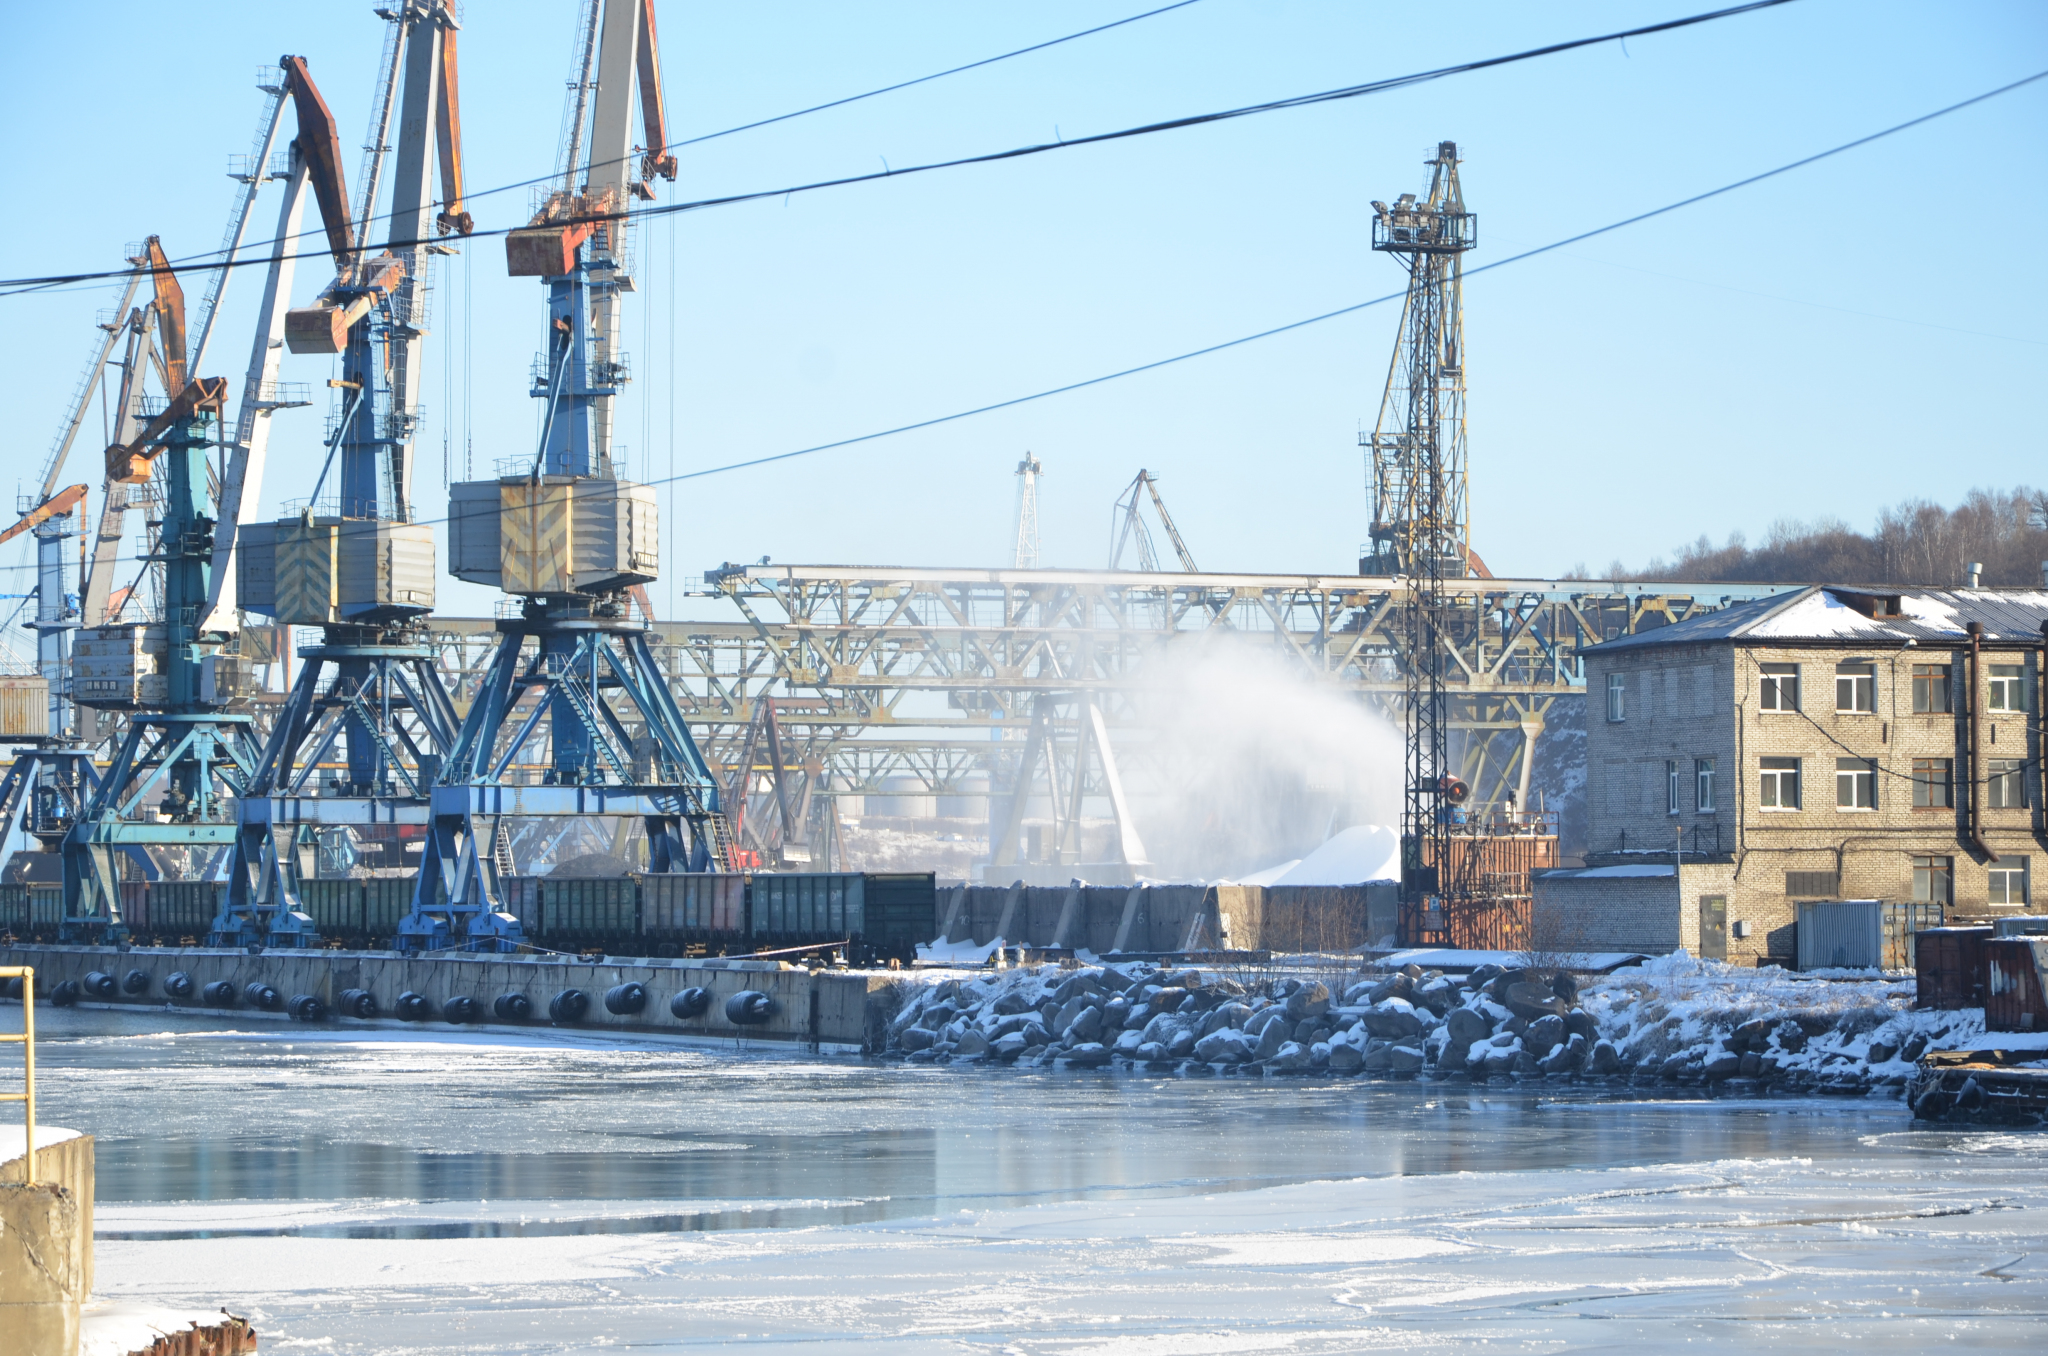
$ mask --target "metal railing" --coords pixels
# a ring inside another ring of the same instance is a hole
[[[34,969],[30,967],[0,967],[0,979],[20,979],[24,1019],[23,1030],[19,1033],[0,1033],[0,1043],[17,1043],[22,1045],[24,1054],[24,1091],[17,1093],[0,1093],[0,1101],[18,1101],[25,1104],[25,1140],[23,1185],[34,1185],[35,1179],[35,1086],[34,1051]]]

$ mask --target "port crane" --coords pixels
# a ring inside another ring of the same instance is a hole
[[[241,795],[227,893],[210,935],[215,945],[309,945],[317,935],[300,901],[299,881],[318,869],[321,835],[381,835],[399,849],[426,824],[427,793],[460,723],[419,626],[433,606],[436,566],[433,528],[414,521],[411,487],[423,337],[428,321],[430,261],[453,250],[437,237],[468,233],[472,221],[463,206],[456,16],[446,0],[414,0],[380,14],[390,24],[360,202],[352,216],[335,122],[303,58],[287,55],[280,64],[298,121],[289,212],[311,188],[336,274],[314,303],[282,314],[283,344],[294,354],[339,355],[342,376],[329,382],[340,406],[312,494],[275,521],[241,527],[237,575],[217,578],[217,608],[240,580],[239,606],[288,626],[320,628],[321,641],[298,652],[302,665]],[[384,246],[373,253],[367,242],[385,178],[391,187]],[[280,316],[269,308],[262,350],[275,361]],[[253,460],[228,493],[252,501]],[[399,123],[388,177],[384,152],[394,115]],[[342,770],[322,777],[321,768],[338,758]]]
[[[1148,572],[1159,572],[1160,559],[1142,512],[1141,493],[1148,494],[1161,526],[1174,550],[1181,570],[1188,574],[1200,573],[1199,568],[1166,507],[1155,477],[1147,470],[1141,468],[1134,480],[1119,497],[1113,509],[1114,535],[1108,566],[1112,570],[1119,569],[1126,547],[1135,545],[1139,558],[1139,569]]]
[[[516,615],[501,616],[489,664],[432,794],[431,821],[413,903],[398,932],[402,950],[510,949],[522,944],[522,924],[500,904],[501,842],[511,818],[640,820],[651,872],[730,870],[736,861],[716,782],[649,647],[647,622],[633,618],[632,589],[657,579],[660,565],[655,491],[620,477],[612,442],[614,403],[630,375],[619,321],[623,296],[632,290],[626,241],[630,203],[655,198],[654,179],[675,179],[676,161],[668,149],[653,0],[586,0],[557,179],[530,223],[506,236],[508,273],[540,280],[547,293],[546,347],[534,364],[531,394],[543,402],[536,450],[499,464],[497,478],[451,485],[449,566],[456,577],[498,588],[516,601]],[[642,142],[632,141],[636,89]]]

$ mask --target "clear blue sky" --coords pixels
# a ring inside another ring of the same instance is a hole
[[[1399,266],[1368,249],[1369,201],[1425,187],[1424,158],[1440,138],[1459,142],[1483,262],[1779,164],[2048,67],[2048,9],[2037,3],[1802,3],[1760,14],[1360,100],[993,165],[695,214],[641,231],[641,291],[628,302],[635,381],[619,423],[641,477],[799,448],[1084,378],[1398,290]],[[2048,273],[2039,251],[2048,189],[2047,82],[1750,190],[1473,281],[1467,293],[1475,546],[1504,575],[1646,559],[1694,537],[1828,513],[1865,527],[1880,506],[1914,495],[1954,503],[1971,485],[2042,481]],[[1375,411],[1398,310],[1389,306],[1083,393],[801,461],[694,482],[664,497],[668,578],[689,581],[723,560],[992,565],[1005,557],[1017,457],[1041,456],[1046,563],[1101,566],[1114,495],[1141,465],[1154,471],[1199,561],[1211,570],[1350,571],[1369,511],[1356,433]],[[159,231],[175,255],[214,247],[233,199],[225,159],[246,148],[262,100],[250,77],[281,53],[304,54],[341,122],[352,177],[384,26],[364,4],[213,3],[179,21],[141,0],[84,0],[16,14],[0,62],[13,208],[0,225],[11,274],[118,265],[122,243]],[[1170,15],[915,89],[685,150],[673,200],[904,165],[1333,87],[1694,12],[1682,3],[1400,5],[1204,0]],[[925,73],[1147,9],[1144,0],[1024,5],[678,4],[660,8],[672,124],[689,136]],[[419,500],[438,517],[442,438],[465,381],[455,279],[468,269],[475,468],[530,450],[536,421],[525,378],[545,320],[539,285],[506,277],[494,238],[445,273],[431,349]],[[573,0],[471,0],[462,41],[465,148],[472,190],[551,170],[577,6]],[[111,294],[80,290],[4,302],[18,478],[33,479]],[[281,414],[265,509],[311,488],[319,410]],[[259,273],[241,275],[210,368],[239,382]],[[524,190],[477,200],[479,225],[515,225],[529,205]],[[74,452],[74,478],[97,480],[96,430]],[[486,600],[448,582],[442,611],[479,611]],[[320,382],[325,362],[290,358],[286,378]],[[327,279],[307,261],[301,299]]]

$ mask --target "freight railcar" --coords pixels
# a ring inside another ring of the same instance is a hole
[[[931,873],[738,873],[730,874],[642,874],[610,878],[503,877],[499,883],[500,906],[519,919],[529,941],[546,949],[631,955],[736,954],[846,942],[855,964],[914,959],[916,944],[936,935],[936,888]],[[324,942],[354,949],[389,948],[414,895],[412,877],[302,880],[296,889],[301,903]],[[123,915],[137,944],[175,946],[203,943],[226,895],[224,881],[123,882]],[[0,930],[53,941],[62,921],[61,886],[0,886]]]

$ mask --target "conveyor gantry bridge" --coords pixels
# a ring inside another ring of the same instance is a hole
[[[730,607],[731,620],[658,622],[651,647],[687,720],[714,763],[731,763],[762,697],[803,699],[779,713],[785,726],[809,729],[836,792],[875,792],[892,779],[915,777],[933,792],[951,792],[1013,748],[991,739],[992,729],[1027,725],[1035,696],[1050,690],[1091,694],[1113,729],[1138,722],[1132,699],[1220,635],[1258,646],[1400,719],[1406,661],[1398,615],[1407,580],[1340,575],[1264,575],[812,566],[752,566],[716,571],[692,607],[713,614]],[[1527,757],[1556,702],[1583,699],[1580,647],[1791,587],[1785,585],[1645,583],[1470,578],[1441,582],[1450,603],[1448,688],[1456,765],[1481,807],[1502,803],[1512,789],[1525,801]],[[491,620],[435,617],[429,623],[443,670],[460,702],[476,690],[496,634]]]

